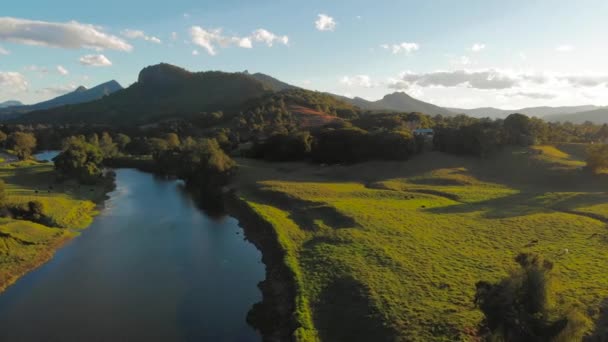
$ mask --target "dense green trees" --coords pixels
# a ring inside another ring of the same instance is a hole
[[[592,172],[597,173],[604,169],[608,169],[608,144],[594,144],[589,147],[587,151],[587,166]]]
[[[516,259],[521,268],[499,282],[494,284],[482,281],[476,284],[477,289],[475,302],[485,315],[482,331],[488,341],[579,341],[590,326],[589,319],[575,312],[559,318],[555,313],[551,312],[551,272],[553,268],[553,264],[536,255],[530,254],[519,254]]]
[[[346,128],[328,129],[324,130],[314,136],[311,152],[312,160],[323,163],[352,163],[375,159],[404,160],[409,158],[419,150],[417,144],[416,140],[409,131],[376,131],[371,133],[359,128],[351,127],[344,127]]]
[[[152,153],[159,172],[177,177],[185,180],[189,187],[199,189],[204,192],[209,193],[218,193],[221,187],[227,184],[233,175],[236,168],[236,163],[223,151],[218,143],[215,139],[203,139],[196,141],[190,138],[186,138],[182,144],[170,146],[165,139],[151,140],[157,143],[156,144]]]
[[[81,137],[69,137],[65,143],[65,148],[54,160],[56,170],[65,177],[70,177],[75,178],[84,183],[93,183],[97,181],[102,174],[102,168],[101,164],[103,160],[103,154],[100,148],[86,141]]]
[[[311,151],[311,147],[313,139],[309,132],[300,132],[292,134],[280,133],[271,136],[263,142],[255,144],[250,155],[251,157],[264,159],[272,161],[285,161],[302,160],[306,159]]]
[[[9,148],[13,150],[20,160],[24,160],[30,157],[32,153],[36,147],[36,139],[34,135],[30,133],[20,132],[14,132],[9,136],[9,140],[8,142]]]
[[[4,147],[8,139],[8,135],[2,131],[0,131],[0,147]]]

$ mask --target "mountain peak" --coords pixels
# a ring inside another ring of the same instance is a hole
[[[183,80],[191,77],[192,73],[182,68],[165,63],[158,64],[146,67],[140,71],[138,78],[138,83],[150,85],[172,85],[181,83]]]
[[[87,88],[81,85],[82,86],[77,87],[74,91],[75,92],[83,92],[87,91]]]

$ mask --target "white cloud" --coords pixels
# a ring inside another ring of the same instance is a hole
[[[334,31],[337,24],[333,17],[329,16],[325,14],[318,14],[318,18],[315,22],[315,26],[317,30],[322,31]]]
[[[410,86],[415,85],[426,87],[464,87],[482,89],[505,89],[514,87],[519,83],[519,79],[506,73],[490,69],[491,70],[471,71],[466,70],[444,71],[439,71],[427,73],[412,73],[408,72],[402,73],[398,79],[389,84],[389,88],[401,89],[405,89]]]
[[[390,44],[384,44],[380,45],[380,47],[387,50],[391,50],[393,54],[403,53],[407,55],[411,54],[411,53],[419,50],[420,46],[416,43],[406,42],[401,42],[403,43],[394,44],[388,45]]]
[[[396,78],[388,79],[387,87],[394,89],[409,89],[413,86],[435,88],[466,88],[482,90],[513,90],[512,92],[500,94],[505,97],[524,97],[536,99],[552,99],[557,97],[556,91],[561,90],[560,94],[571,92],[576,88],[604,92],[608,84],[608,75],[594,74],[563,74],[551,72],[501,70],[497,69],[488,69],[470,70],[463,69],[448,71],[438,71],[423,73],[403,72]]]
[[[190,32],[192,43],[205,49],[209,55],[217,55],[217,46],[225,48],[231,46],[237,46],[241,48],[253,48],[253,42],[265,43],[265,44],[270,47],[275,43],[280,43],[284,45],[288,45],[289,39],[287,36],[279,36],[265,29],[257,29],[250,35],[245,37],[231,36],[226,36],[223,34],[221,29],[205,29],[199,26],[192,26]]]
[[[192,53],[192,55],[196,56],[199,55],[199,51],[197,50],[193,50]]]
[[[479,52],[485,49],[486,45],[484,44],[478,43],[472,44],[471,51],[475,52]]]
[[[57,72],[62,75],[64,75],[64,76],[69,74],[69,71],[64,67],[60,65],[59,64],[56,68]]]
[[[271,47],[275,41],[283,44],[286,45],[289,43],[289,38],[286,36],[278,36],[264,29],[259,29],[255,31],[254,31],[252,35],[252,39],[258,42],[262,42],[266,43],[266,45]]]
[[[517,92],[505,94],[505,96],[510,97],[525,97],[535,99],[549,100],[557,97],[557,95],[552,93],[534,92],[519,91]]]
[[[373,87],[374,85],[371,80],[370,76],[366,75],[357,75],[353,76],[344,76],[340,81],[341,84],[351,87],[353,86],[369,88]]]
[[[177,32],[172,32],[171,35],[171,39],[174,41],[178,39],[178,35]]]
[[[74,49],[81,48],[86,48],[99,50],[109,49],[123,51],[132,51],[132,46],[120,38],[103,32],[100,27],[88,24],[84,24],[74,21],[63,23],[39,21],[7,17],[2,17],[0,20],[0,40],[29,45]]]
[[[126,29],[128,30],[124,30],[120,33],[125,37],[126,37],[130,39],[141,39],[158,44],[162,43],[162,41],[158,38],[154,36],[150,36],[146,35],[143,31],[139,30],[134,30]]]
[[[47,74],[49,70],[48,69],[47,67],[35,65],[28,65],[30,66],[25,66],[24,69],[25,70],[29,72],[33,72],[41,74]]]
[[[555,50],[558,52],[570,52],[574,50],[574,47],[572,45],[564,44],[556,47]]]
[[[79,60],[82,65],[92,66],[99,67],[110,66],[113,64],[112,63],[108,58],[101,54],[97,55],[86,55],[80,58]]]
[[[0,47],[0,55],[6,55],[10,54],[10,51],[9,51],[1,46]]]
[[[0,89],[1,89],[7,92],[15,93],[21,91],[26,91],[28,87],[28,83],[25,77],[21,73],[17,72],[0,72]]]

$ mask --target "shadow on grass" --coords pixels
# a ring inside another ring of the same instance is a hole
[[[585,216],[598,220],[606,222],[608,218],[598,214],[581,212],[579,209],[595,205],[607,203],[608,195],[601,193],[580,193],[569,195],[565,195],[561,198],[557,198],[553,200],[549,197],[543,197],[541,193],[519,193],[511,195],[479,202],[469,203],[464,203],[450,206],[431,208],[425,211],[440,214],[469,213],[472,212],[483,211],[483,217],[492,219],[495,218],[506,218],[523,216],[541,213],[548,213],[559,211],[571,214]]]
[[[395,331],[383,324],[383,320],[377,309],[370,302],[369,295],[360,282],[349,276],[344,276],[336,279],[322,290],[319,297],[319,301],[314,308],[314,321],[322,341],[393,341],[396,335]]]
[[[588,342],[604,342],[608,341],[608,299],[605,299],[601,305],[599,311],[599,317],[595,323],[595,327],[590,336],[589,336],[583,341]]]
[[[281,192],[262,189],[257,191],[258,195],[268,204],[290,213],[289,218],[293,220],[300,228],[307,230],[315,230],[319,228],[320,221],[325,225],[336,229],[347,228],[352,228],[356,226],[356,221],[352,218],[339,212],[337,209],[326,204],[298,199]]]

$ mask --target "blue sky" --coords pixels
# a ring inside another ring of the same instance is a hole
[[[35,1],[22,0],[3,3],[0,18],[0,100],[17,99],[29,103],[53,97],[81,85],[92,86],[115,78],[125,87],[136,81],[139,70],[148,65],[164,61],[195,71],[210,70],[263,72],[290,83],[312,89],[376,100],[389,92],[404,91],[415,97],[444,106],[463,107],[494,106],[504,108],[544,105],[608,104],[608,67],[605,37],[608,32],[608,1],[529,0],[525,1],[450,1],[446,0],[412,1],[277,1],[127,1],[109,0],[88,3],[81,0]]]

